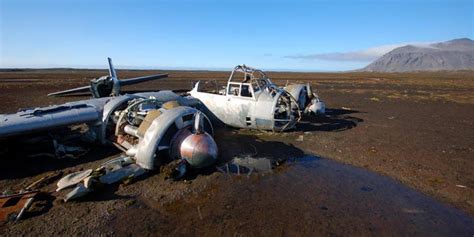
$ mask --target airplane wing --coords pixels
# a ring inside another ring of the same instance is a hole
[[[152,80],[165,78],[168,77],[168,74],[158,74],[156,75],[146,76],[119,80],[120,86],[129,85],[131,85],[143,82]],[[86,92],[90,91],[91,86],[82,86],[84,87],[80,87],[61,91],[57,92],[49,93],[48,96],[60,96],[73,93],[80,92]]]
[[[82,86],[84,87],[80,87],[66,90],[50,93],[46,96],[59,96],[72,93],[79,92],[83,92],[90,91],[91,86]]]
[[[22,110],[14,114],[0,114],[0,121],[3,121],[0,125],[0,138],[21,135],[54,129],[54,128],[65,127],[72,124],[76,124],[94,121],[100,121],[102,114],[99,108],[107,102],[103,100],[90,103],[86,103],[83,101],[72,102],[61,105],[55,105],[47,107]]]
[[[158,74],[156,75],[147,76],[132,78],[119,80],[119,82],[121,86],[126,85],[130,85],[139,83],[152,80],[165,78],[168,77],[168,74]]]

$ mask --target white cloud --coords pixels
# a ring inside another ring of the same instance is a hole
[[[365,62],[372,61],[380,57],[394,49],[400,47],[408,45],[424,46],[428,46],[433,42],[412,42],[410,43],[405,43],[385,45],[378,46],[365,49],[361,50],[346,52],[335,52],[314,54],[298,55],[293,55],[285,56],[285,58],[297,59],[306,60],[313,60],[336,61],[344,61]]]

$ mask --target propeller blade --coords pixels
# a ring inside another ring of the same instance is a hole
[[[119,95],[120,93],[120,87],[123,86],[127,85],[131,85],[147,81],[165,78],[168,77],[168,74],[161,74],[131,78],[120,80],[118,80],[116,71],[113,65],[112,60],[111,58],[106,58],[108,59],[109,69],[110,78],[112,78],[113,82],[114,91],[113,95]],[[73,93],[78,92],[83,92],[92,90],[90,84],[89,86],[85,86],[71,89],[57,92],[54,92],[47,95],[49,96],[59,96]]]
[[[307,94],[308,98],[312,98],[313,96],[313,92],[311,86],[309,82],[308,81],[306,86],[307,92]]]
[[[132,78],[119,80],[120,85],[122,86],[127,85],[131,85],[147,81],[153,80],[160,79],[168,77],[168,74],[158,74],[156,75],[147,76]]]
[[[90,86],[82,86],[84,87],[80,87],[56,92],[50,93],[46,96],[58,96],[80,92],[90,91]]]
[[[112,60],[109,56],[107,59],[108,59],[109,69],[109,75],[113,78],[114,78],[118,79],[116,71],[113,65]]]

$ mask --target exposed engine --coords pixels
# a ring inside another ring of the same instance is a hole
[[[163,160],[168,158],[175,159],[181,159],[192,167],[201,168],[212,164],[217,158],[217,147],[212,137],[213,131],[212,125],[206,116],[194,108],[180,105],[178,101],[171,101],[163,102],[152,97],[148,98],[139,97],[128,101],[121,108],[114,111],[107,129],[110,135],[108,139],[125,151],[127,155],[134,157],[139,165],[147,169],[152,169]]]

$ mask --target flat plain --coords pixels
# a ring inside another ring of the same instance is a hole
[[[385,73],[313,73],[269,72],[269,77],[277,84],[310,82],[328,107],[326,116],[305,117],[294,131],[275,133],[221,127],[216,134],[216,141],[219,147],[221,164],[237,156],[267,157],[288,160],[269,174],[256,174],[249,177],[225,174],[212,169],[180,181],[165,180],[159,172],[151,173],[131,184],[105,188],[78,202],[63,203],[56,192],[46,196],[34,212],[18,223],[5,223],[0,226],[0,231],[9,235],[131,235],[241,235],[311,235],[315,233],[342,235],[393,234],[398,235],[433,234],[448,235],[453,234],[473,236],[474,231],[474,71],[453,72]],[[107,74],[106,70],[86,70],[58,69],[54,70],[20,70],[0,72],[0,113],[12,113],[21,108],[43,106],[90,98],[86,95],[60,97],[46,97],[48,93],[89,84],[90,79]],[[114,148],[91,146],[90,152],[79,158],[58,160],[48,157],[32,157],[28,147],[17,147],[9,143],[0,150],[0,191],[8,190],[17,191],[45,175],[56,172],[67,173],[94,167],[120,153]],[[168,72],[169,78],[123,88],[128,93],[166,89],[183,91],[191,89],[192,83],[198,81],[215,81],[220,85],[225,85],[229,72],[118,70],[119,77],[124,78]],[[53,182],[42,188],[46,191],[53,191],[55,187]]]

